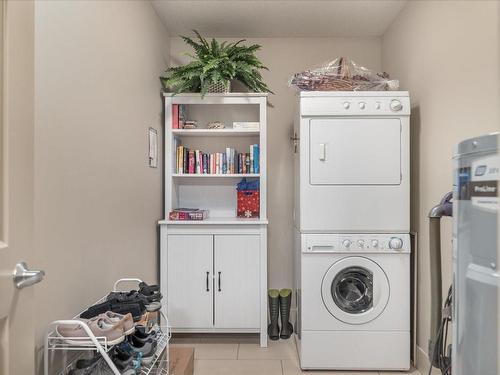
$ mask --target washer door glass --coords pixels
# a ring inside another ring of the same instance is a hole
[[[374,260],[359,256],[348,256],[337,261],[328,269],[322,281],[322,298],[325,306],[332,316],[345,323],[354,325],[367,323],[377,318],[385,309],[388,303],[390,294],[390,287],[388,278],[382,268]]]
[[[347,313],[358,314],[366,311],[373,307],[373,273],[366,269],[361,267],[348,267],[338,273],[331,285],[331,293],[334,301],[339,308]]]

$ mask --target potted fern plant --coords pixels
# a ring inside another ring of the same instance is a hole
[[[231,80],[237,80],[254,92],[272,92],[263,80],[259,70],[267,69],[254,54],[262,47],[257,44],[246,46],[241,44],[246,40],[241,40],[232,43],[224,42],[220,43],[213,38],[209,43],[198,31],[193,30],[196,36],[196,40],[185,36],[181,36],[186,43],[193,48],[195,54],[188,54],[193,60],[185,65],[167,69],[164,76],[160,77],[165,90],[173,93],[190,92],[200,92],[203,97],[206,93],[215,92],[229,92]]]

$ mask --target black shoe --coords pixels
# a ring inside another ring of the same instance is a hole
[[[135,302],[125,303],[119,302],[115,300],[110,300],[94,305],[90,307],[80,315],[80,318],[86,319],[90,319],[94,317],[107,312],[110,311],[124,315],[131,313],[135,322],[140,320],[142,315],[146,310],[145,305],[141,302]]]
[[[74,368],[70,370],[69,375],[87,375],[95,373],[95,372],[103,358],[99,355],[89,359],[80,359],[76,361]]]
[[[276,289],[270,289],[268,292],[268,299],[270,319],[270,323],[268,327],[268,335],[271,340],[279,340],[279,327],[278,323],[279,311],[279,291]]]
[[[162,295],[161,295],[159,286],[157,285],[149,285],[144,282],[139,283],[139,288],[138,292],[147,297],[150,302],[158,302],[162,299]]]
[[[281,327],[280,338],[285,339],[290,338],[293,332],[293,325],[289,321],[291,304],[292,296],[292,289],[281,289],[279,293],[279,298],[281,321]]]
[[[82,313],[81,312],[80,318],[86,319],[90,319],[111,310],[111,304],[107,301],[100,303],[89,307],[87,310]]]
[[[113,303],[141,303],[145,306],[146,310],[151,312],[158,311],[161,307],[161,303],[158,301],[154,301],[152,296],[148,297],[134,290],[128,292],[111,292],[107,297],[107,301],[113,301]]]
[[[130,352],[133,356],[134,354],[141,353],[141,359],[142,363],[146,365],[150,365],[153,360],[156,353],[157,342],[150,339],[146,341],[142,342],[132,335],[128,337],[125,343],[120,344],[123,349]]]
[[[121,375],[136,375],[137,373],[136,368],[140,367],[139,366],[139,362],[135,361],[133,356],[116,346],[109,352],[109,356],[114,365]],[[93,374],[106,375],[114,375],[114,373],[111,369],[108,363],[104,360],[99,362],[99,366]]]
[[[145,342],[149,340],[151,340],[156,341],[157,339],[158,334],[156,330],[150,329],[148,329],[145,327],[137,324],[135,333],[133,335],[135,339],[140,342]]]
[[[134,362],[134,357],[129,353],[125,351],[118,347],[114,347],[113,350],[111,354],[111,358],[113,362],[117,368],[120,372],[122,375],[125,371],[136,368],[135,367]]]

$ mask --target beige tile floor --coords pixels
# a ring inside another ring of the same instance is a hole
[[[172,339],[172,345],[181,346],[193,346],[195,350],[195,375],[296,375],[300,374],[323,375],[392,375],[403,374],[420,375],[416,370],[407,373],[389,372],[353,372],[331,371],[301,371],[298,360],[296,347],[293,339],[274,341],[269,341],[269,348],[260,348],[257,335],[228,335],[207,335],[203,336],[191,335],[174,335]]]

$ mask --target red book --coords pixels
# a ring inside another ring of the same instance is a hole
[[[188,173],[190,174],[194,174],[195,172],[195,163],[196,165],[195,156],[195,152],[192,150],[190,150],[189,153],[189,162]]]
[[[208,218],[208,210],[192,209],[187,209],[179,208],[181,209],[176,209],[170,212],[169,215],[169,219],[172,220],[204,220]]]
[[[175,129],[179,129],[179,105],[177,104],[173,104],[172,107],[172,128]]]

